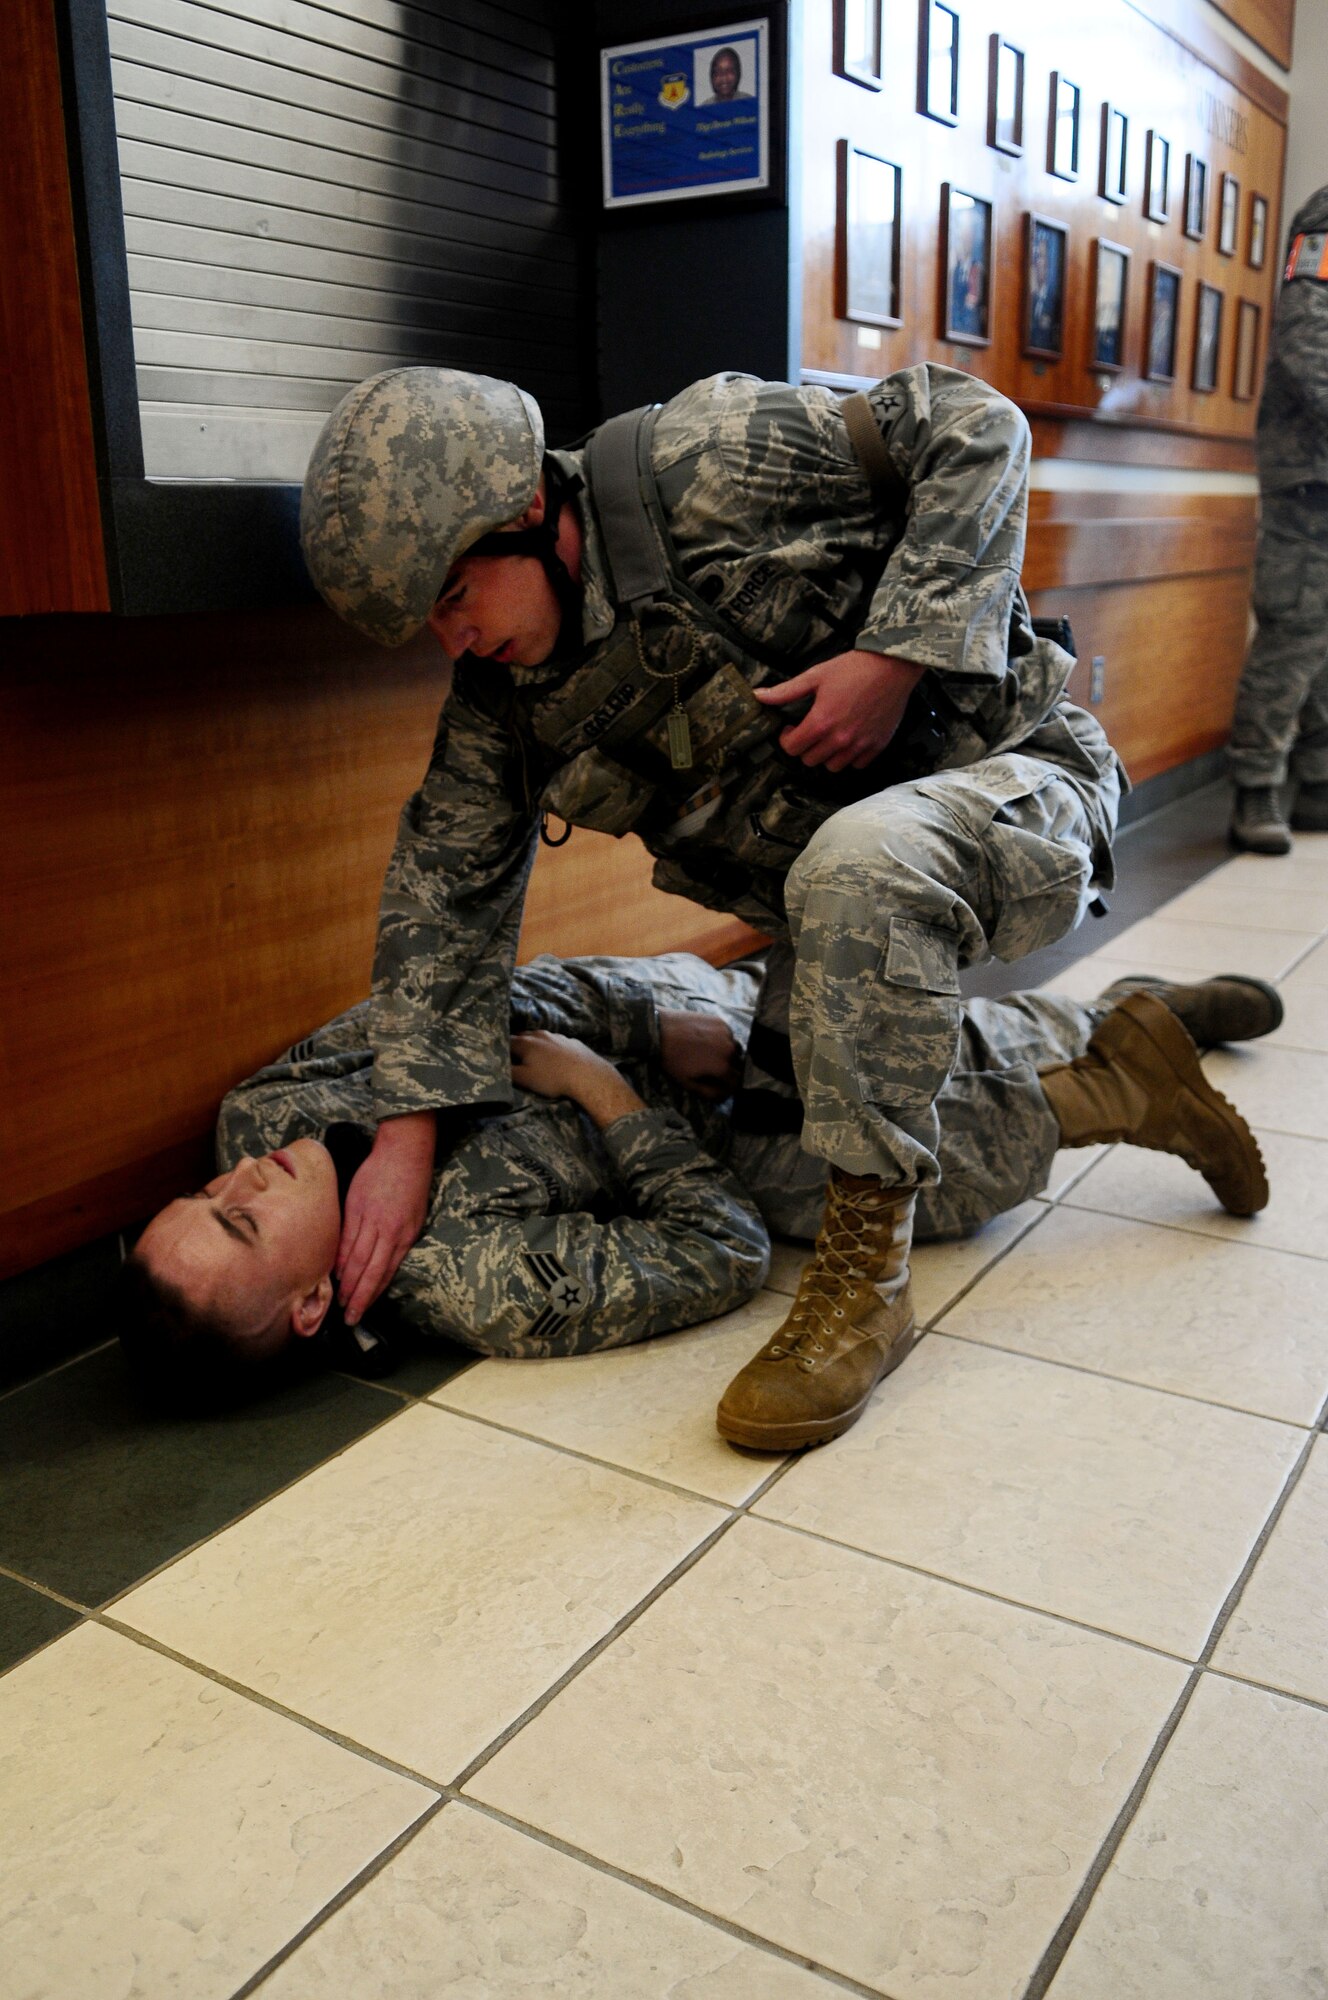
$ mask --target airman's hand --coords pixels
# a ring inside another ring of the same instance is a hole
[[[436,1120],[432,1110],[383,1120],[376,1135],[373,1150],[353,1178],[346,1199],[335,1275],[346,1324],[354,1326],[382,1293],[422,1230],[427,1210],[435,1152]]]
[[[772,706],[813,697],[809,713],[780,734],[781,749],[810,766],[823,766],[834,774],[846,768],[864,769],[887,747],[898,728],[914,686],[925,670],[921,665],[867,650],[854,650],[829,659],[776,686],[754,690],[759,701]]]

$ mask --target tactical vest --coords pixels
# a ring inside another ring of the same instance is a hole
[[[523,742],[529,776],[546,815],[615,835],[634,830],[657,859],[656,885],[759,922],[783,918],[783,875],[820,825],[843,806],[910,777],[972,762],[1029,735],[1060,698],[1073,661],[1066,650],[1034,632],[1021,592],[1010,636],[1020,666],[997,688],[978,686],[974,710],[966,715],[929,672],[918,682],[896,738],[868,770],[829,774],[782,753],[777,739],[801,711],[761,705],[751,689],[778,683],[852,647],[892,547],[888,542],[862,585],[861,614],[826,636],[823,600],[808,598],[807,629],[822,636],[803,653],[765,653],[689,587],[676,558],[650,463],[658,406],[612,418],[591,435],[584,458],[589,488],[606,553],[618,618],[609,636],[556,686],[514,683],[512,722]],[[843,405],[850,438],[877,497],[905,520],[908,492],[894,468],[865,395]]]

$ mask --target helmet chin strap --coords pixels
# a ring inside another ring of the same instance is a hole
[[[517,529],[497,530],[487,533],[465,551],[466,556],[503,557],[532,556],[540,561],[558,602],[561,618],[559,636],[555,650],[561,652],[566,641],[578,652],[580,648],[583,590],[570,575],[557,549],[557,537],[563,509],[583,483],[579,478],[567,478],[553,461],[546,459],[544,466],[546,497],[546,515],[541,523]]]

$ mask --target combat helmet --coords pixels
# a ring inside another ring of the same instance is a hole
[[[303,552],[312,580],[332,610],[363,634],[387,645],[401,645],[422,627],[453,563],[486,535],[522,514],[537,492],[544,456],[544,425],[537,402],[512,383],[452,369],[409,366],[377,374],[348,393],[328,417],[311,455],[303,487],[300,527]]]

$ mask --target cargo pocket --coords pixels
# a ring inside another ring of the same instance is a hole
[[[1086,825],[1066,824],[1066,815],[1056,812],[1052,796],[1045,800],[1036,792],[999,808],[991,821],[986,847],[992,874],[993,924],[987,938],[993,955],[1007,963],[1064,938],[1081,918],[1092,893],[1094,862]],[[1042,790],[1053,795],[1060,790],[1053,780]]]
[[[594,749],[583,752],[557,771],[544,790],[541,802],[544,809],[569,824],[620,836],[634,827],[655,795],[655,786]]]
[[[1297,539],[1265,532],[1258,551],[1253,590],[1253,607],[1257,616],[1262,618],[1284,616],[1297,609],[1302,594],[1306,559],[1305,545]]]
[[[907,1116],[926,1111],[937,1095],[955,1058],[961,1015],[958,973],[958,936],[948,929],[898,915],[890,919],[888,939],[859,1020],[852,1059],[862,1100]]]

